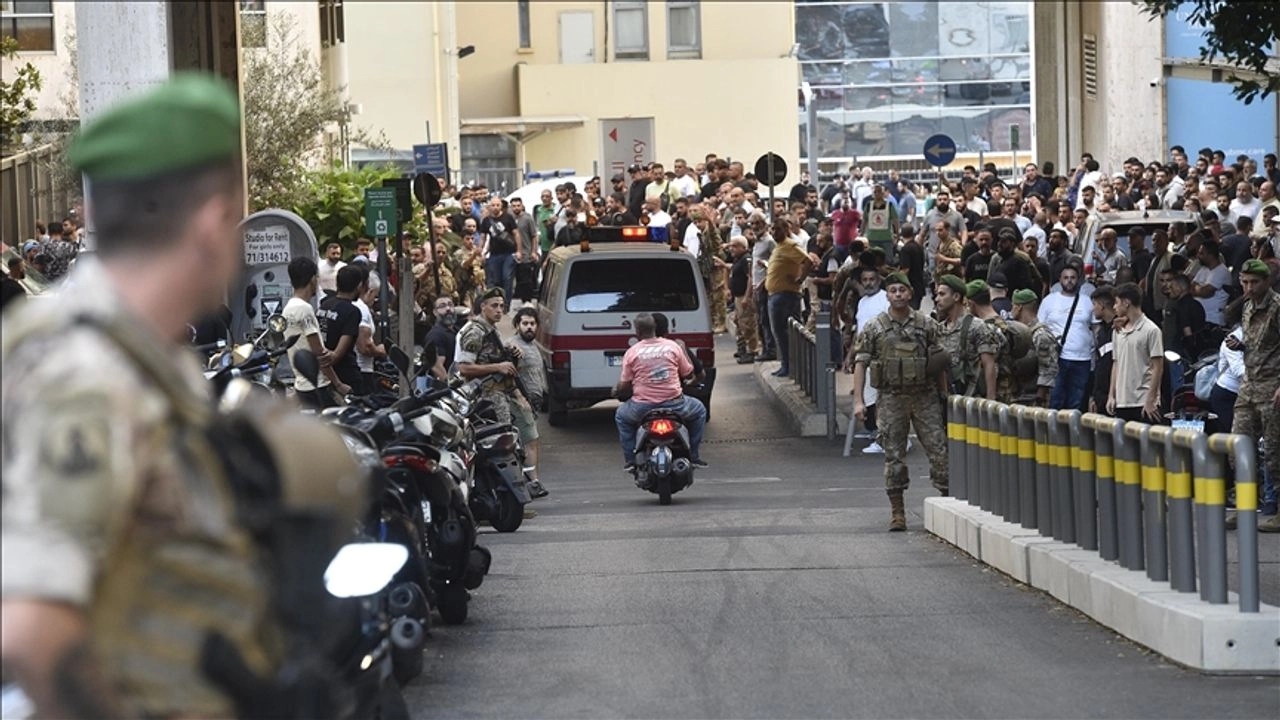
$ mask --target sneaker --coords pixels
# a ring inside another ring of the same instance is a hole
[[[625,473],[635,475],[636,467],[634,463],[629,463],[623,466],[623,472]]]
[[[1258,522],[1257,527],[1258,532],[1267,533],[1280,533],[1280,514],[1265,516]]]
[[[1229,531],[1237,529],[1238,521],[1238,516],[1236,511],[1232,510],[1228,510],[1225,514],[1224,519],[1224,528]]]
[[[785,378],[789,376],[789,371],[780,368],[780,369],[770,374],[776,377]]]
[[[873,441],[871,444],[862,450],[862,454],[884,454],[884,450],[877,441]]]
[[[704,460],[700,458],[691,460],[691,463],[694,467],[703,469],[709,467],[708,463]]]
[[[746,355],[742,355],[737,358],[737,364],[753,364],[755,361],[755,356],[748,354]]]
[[[868,430],[861,430],[854,433],[854,439],[875,439],[875,432]]]
[[[912,450],[913,446],[913,443],[910,437],[908,437],[906,447],[906,451],[904,451],[908,453]]]
[[[550,492],[544,487],[540,481],[536,479],[529,482],[528,487],[532,498],[536,499],[548,496]]]
[[[527,506],[523,510],[523,519],[531,519],[537,517],[537,512],[533,509]]]

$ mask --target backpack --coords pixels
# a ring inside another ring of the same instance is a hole
[[[1024,356],[1015,360],[1012,365],[1013,375],[1015,383],[1021,385],[1038,378],[1040,357],[1037,352],[1028,351]],[[1037,333],[1048,333],[1055,346],[1058,339],[1053,336],[1047,325],[1038,322],[1034,327],[1029,330],[1029,338],[1034,339]]]
[[[1025,357],[1033,346],[1031,328],[1021,322],[997,318],[993,324],[1004,333],[1010,350],[1010,357],[1014,362]]]

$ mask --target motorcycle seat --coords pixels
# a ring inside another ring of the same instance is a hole
[[[429,452],[420,447],[409,445],[391,445],[383,449],[381,453],[383,457],[394,456],[399,455],[412,456],[439,461],[439,453]]]
[[[646,423],[652,420],[659,419],[670,419],[683,423],[683,419],[679,413],[673,410],[660,408],[651,410],[645,413],[642,419],[642,423]]]
[[[508,424],[500,424],[494,424],[482,426],[475,429],[475,438],[479,439],[502,433],[511,430],[512,426]]]

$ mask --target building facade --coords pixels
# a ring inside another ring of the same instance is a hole
[[[926,139],[941,132],[956,141],[959,159],[973,162],[980,153],[991,161],[1008,160],[1015,145],[1029,158],[1034,147],[1030,2],[867,2],[848,0],[796,0],[796,40],[801,68],[802,101],[799,117],[802,156],[809,156],[805,95],[816,105],[816,131],[811,135],[822,171],[844,171],[849,164],[921,161]]]

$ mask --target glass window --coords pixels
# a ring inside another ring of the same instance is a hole
[[[496,135],[464,135],[460,137],[461,167],[462,182],[476,181],[485,183],[488,188],[505,193],[506,189],[518,187],[519,169],[516,164],[516,147],[514,141],[507,137]]]
[[[889,58],[889,25],[884,2],[854,5],[801,5],[796,8],[796,38],[800,48],[798,57],[802,60],[843,60],[849,58]]]
[[[891,63],[887,60],[876,60],[872,61],[848,61],[843,64],[843,84],[858,85],[887,83],[892,80]]]
[[[674,59],[701,58],[700,12],[699,2],[695,0],[668,0],[667,5],[668,35],[668,57]]]
[[[0,4],[0,36],[16,39],[18,46],[18,50],[26,52],[50,52],[55,50],[52,1],[40,1],[7,0]]]
[[[801,67],[803,81],[815,85],[839,85],[844,83],[841,63],[833,62],[802,62]]]
[[[265,0],[240,0],[240,30],[241,48],[266,48],[267,40],[266,13]]]
[[[629,258],[625,259],[595,259],[576,262],[571,266],[567,286],[566,309],[572,313],[599,312],[652,312],[693,311],[699,309],[699,301],[692,263],[685,258]]]
[[[518,23],[519,47],[523,49],[531,48],[530,11],[529,0],[518,0],[517,4],[518,18]]]
[[[889,20],[892,56],[897,57],[911,57],[934,56],[939,53],[939,2],[895,2],[890,5]]]
[[[614,27],[616,31],[616,43],[615,58],[620,59],[632,59],[647,60],[649,56],[647,26],[647,4],[642,1],[631,0],[625,1],[620,0],[614,3]]]

